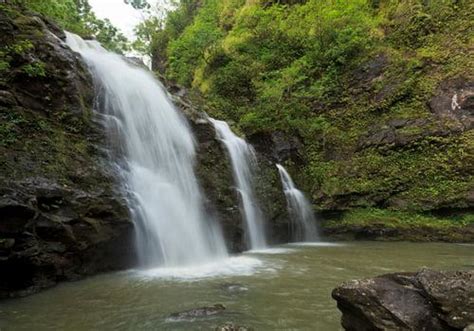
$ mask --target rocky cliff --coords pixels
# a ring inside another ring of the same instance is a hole
[[[65,35],[55,24],[46,18],[11,5],[0,5],[0,114],[1,118],[0,131],[0,257],[0,298],[26,295],[54,285],[59,281],[79,279],[84,276],[106,271],[126,268],[134,265],[133,225],[115,173],[108,164],[106,135],[93,113],[94,91],[92,77],[79,55],[71,51],[64,43]],[[246,249],[238,196],[234,186],[230,161],[216,135],[215,130],[203,114],[192,107],[184,94],[170,86],[176,101],[188,118],[196,137],[197,145],[196,171],[206,197],[206,208],[221,224],[230,250],[236,252]],[[268,229],[274,242],[288,241],[286,205],[275,163],[279,157],[256,141],[260,167],[257,176],[257,191],[267,218]]]
[[[108,170],[103,149],[105,140],[100,128],[92,119],[93,91],[92,80],[87,69],[78,56],[64,45],[65,34],[47,19],[10,5],[0,4],[0,153],[0,286],[0,298],[27,294],[52,286],[62,280],[74,280],[94,273],[122,268],[130,265],[132,254],[132,226],[125,203],[117,189],[114,174]]]
[[[277,150],[291,142],[294,151],[291,156],[284,153],[278,156],[300,187],[311,197],[315,208],[326,216],[328,233],[350,232],[353,226],[362,226],[373,229],[394,227],[400,230],[394,239],[427,240],[429,236],[408,236],[410,229],[433,231],[437,240],[473,240],[452,233],[472,232],[474,220],[472,216],[474,179],[473,158],[474,79],[471,23],[473,19],[473,3],[464,1],[443,2],[411,1],[354,1],[349,4],[329,0],[241,2],[230,0],[204,2],[186,1],[169,15],[166,27],[155,33],[152,45],[155,68],[169,79],[189,89],[196,102],[205,107],[210,115],[227,121],[257,147],[261,145],[267,154],[279,154]]]
[[[217,139],[214,127],[208,120],[206,114],[202,112],[192,104],[186,90],[168,83],[168,88],[173,94],[174,100],[188,118],[197,141],[197,157],[196,172],[205,195],[207,211],[218,220],[223,230],[229,250],[233,252],[239,252],[247,249],[244,236],[245,230],[240,211],[240,200],[235,187],[230,159],[222,143]],[[258,165],[255,187],[258,199],[264,213],[269,239],[272,243],[288,242],[290,238],[288,231],[288,217],[285,198],[277,169],[275,165],[282,158],[273,152],[274,148],[260,139],[253,139],[248,142],[253,144],[256,150]],[[280,146],[281,153],[291,153],[291,146]]]

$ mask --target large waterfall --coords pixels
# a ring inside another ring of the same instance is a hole
[[[110,140],[119,156],[115,161],[122,161],[121,170],[127,191],[130,195],[130,208],[137,225],[137,248],[143,266],[177,266],[204,263],[227,255],[223,238],[216,222],[207,216],[203,209],[201,192],[194,173],[195,151],[195,141],[185,120],[171,103],[162,87],[149,72],[128,63],[123,57],[107,51],[94,41],[85,41],[75,35],[67,33],[67,44],[84,58],[94,76],[98,91],[98,108],[110,136]]]
[[[284,193],[286,197],[289,212],[291,220],[291,229],[292,239],[295,241],[300,241],[313,242],[318,240],[318,234],[315,217],[309,202],[301,191],[297,189],[292,179],[284,167],[277,163],[278,172],[279,171],[283,187]]]
[[[261,249],[267,247],[263,214],[260,208],[254,192],[253,184],[254,176],[254,168],[257,163],[255,153],[252,147],[243,139],[234,134],[226,122],[213,119],[210,119],[216,130],[218,138],[223,142],[229,154],[232,166],[234,176],[234,180],[241,199],[241,208],[246,227],[246,237],[249,248],[254,249]]]

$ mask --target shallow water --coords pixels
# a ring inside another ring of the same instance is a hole
[[[330,295],[332,289],[343,281],[355,278],[368,277],[395,271],[414,271],[424,266],[439,269],[474,269],[474,245],[358,242],[335,245],[287,245],[272,249],[249,253],[206,266],[142,271],[130,271],[98,276],[79,282],[62,284],[55,288],[30,297],[0,303],[0,327],[1,331],[14,330],[211,330],[219,324],[228,321],[250,326],[258,330],[340,330],[339,321],[340,315]],[[210,318],[191,321],[171,321],[167,318],[171,313],[217,303],[224,304],[227,308],[224,314]]]

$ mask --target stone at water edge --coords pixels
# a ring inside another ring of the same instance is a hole
[[[342,313],[342,326],[347,330],[428,330],[432,331],[443,330],[462,330],[474,322],[474,271],[442,272],[424,269],[416,273],[401,273],[389,274],[369,279],[348,281],[332,291],[332,295]]]

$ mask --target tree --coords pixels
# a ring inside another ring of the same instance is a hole
[[[147,1],[148,0],[124,0],[125,3],[130,5],[137,9],[143,10],[144,9],[150,9],[151,6],[150,5]]]

